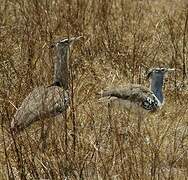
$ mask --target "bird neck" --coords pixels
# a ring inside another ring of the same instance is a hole
[[[151,81],[151,90],[155,95],[161,103],[162,104],[164,100],[162,88],[163,86],[164,77],[155,77],[157,78],[153,78]]]
[[[57,46],[57,56],[55,61],[54,74],[54,83],[60,85],[58,86],[62,86],[66,91],[68,89],[69,79],[70,77],[68,65],[69,53],[69,46]]]

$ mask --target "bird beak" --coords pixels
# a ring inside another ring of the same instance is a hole
[[[74,42],[80,40],[78,39],[83,38],[83,36],[79,36],[77,37],[73,37],[69,39],[70,46],[72,46]]]
[[[83,38],[83,36],[77,36],[79,37],[75,37],[74,40],[80,40],[78,39]]]
[[[176,70],[174,68],[171,68],[167,69],[167,72],[174,72]]]

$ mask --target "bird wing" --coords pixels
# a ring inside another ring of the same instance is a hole
[[[35,88],[23,101],[21,105],[16,112],[13,119],[11,123],[11,128],[21,130],[27,127],[34,122],[39,120],[43,118],[52,117],[59,114],[63,112],[67,109],[69,102],[69,97],[67,93],[61,87],[55,86],[45,87],[41,87]]]
[[[100,101],[112,101],[110,102],[117,101],[124,101],[129,102],[132,104],[138,105],[139,106],[148,111],[153,111],[157,110],[160,105],[161,105],[159,101],[152,91],[151,91],[147,88],[144,87],[140,85],[128,85],[130,86],[118,87],[107,89],[102,91]]]

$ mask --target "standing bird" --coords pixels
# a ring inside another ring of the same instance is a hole
[[[147,88],[140,85],[131,84],[131,85],[123,87],[117,87],[105,90],[104,90],[100,93],[101,95],[100,101],[106,101],[110,103],[123,105],[126,109],[139,110],[139,112],[144,112],[142,111],[149,112],[154,112],[159,109],[161,108],[164,103],[164,97],[162,89],[164,81],[164,78],[168,71],[169,72],[174,71],[174,69],[160,68],[152,68],[148,73],[147,77],[150,78],[150,89]]]
[[[78,40],[82,36],[78,37],[74,37],[69,39],[66,38],[59,41],[51,47],[56,47],[57,56],[55,64],[54,73],[54,80],[53,84],[47,87],[42,86],[34,89],[23,101],[21,105],[17,110],[11,123],[11,129],[17,133],[23,130],[28,127],[35,122],[45,118],[50,118],[65,112],[69,105],[69,89],[68,87],[70,75],[69,72],[68,64],[70,49],[74,42]]]

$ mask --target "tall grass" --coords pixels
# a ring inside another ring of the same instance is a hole
[[[188,147],[187,130],[188,110],[187,105],[188,101],[186,88],[187,78],[188,7],[186,1],[180,0],[167,1],[163,0],[149,0],[143,1],[133,0],[54,0],[50,1],[8,0],[0,0],[1,5],[0,16],[0,100],[1,123],[0,138],[0,160],[1,164],[0,179],[110,179],[186,179],[188,175],[188,160],[187,153]],[[55,55],[53,50],[49,48],[50,44],[62,37],[68,37],[81,35],[85,38],[75,46],[71,55],[72,97],[71,106],[66,116],[61,116],[43,121],[46,125],[50,120],[53,126],[47,141],[47,146],[44,152],[39,151],[39,141],[40,129],[44,124],[40,122],[36,123],[18,137],[14,137],[9,130],[11,119],[24,98],[35,87],[41,85],[48,85],[52,82],[53,70],[53,64]],[[148,87],[148,83],[145,79],[145,71],[151,67],[176,67],[175,73],[169,76],[165,86],[166,103],[160,112],[146,116],[138,125],[139,118],[125,111],[99,103],[95,94],[106,86],[133,83],[140,83]]]

